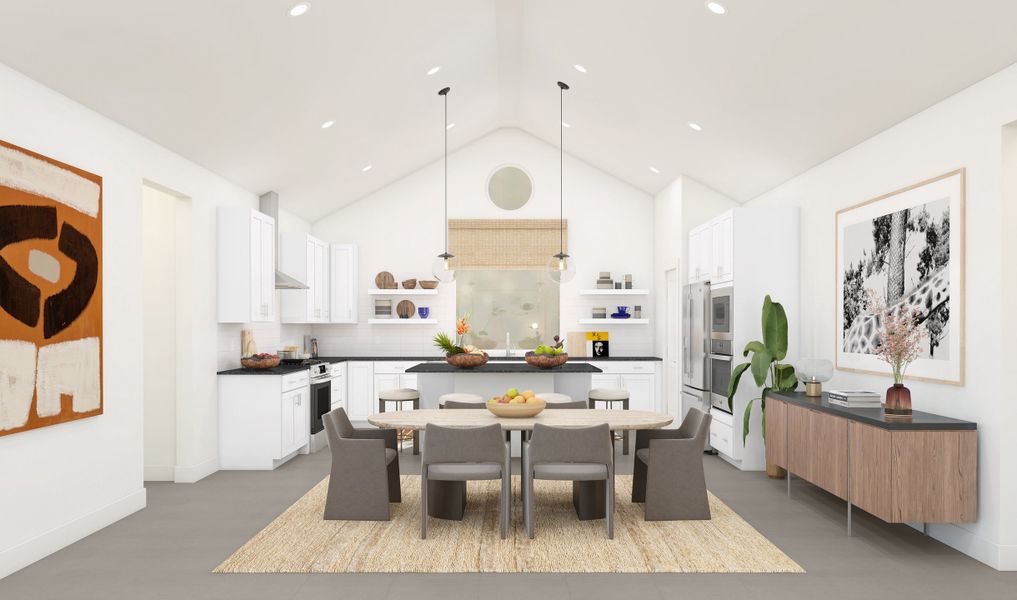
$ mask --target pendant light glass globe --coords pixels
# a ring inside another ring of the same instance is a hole
[[[432,273],[435,279],[443,283],[451,283],[455,281],[456,277],[456,261],[454,256],[447,253],[444,253],[437,256],[432,263]]]
[[[551,257],[547,264],[546,270],[549,277],[553,282],[560,284],[570,282],[576,275],[575,259],[564,253],[560,253]]]

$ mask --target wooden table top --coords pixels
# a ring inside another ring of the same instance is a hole
[[[536,423],[560,427],[585,427],[606,423],[615,431],[662,428],[673,422],[673,417],[667,414],[649,411],[592,409],[553,409],[549,408],[532,418],[500,418],[485,409],[464,409],[460,410],[432,409],[397,411],[374,414],[368,417],[368,422],[378,427],[387,428],[422,430],[430,423],[446,427],[475,427],[498,424],[505,430],[532,430]]]

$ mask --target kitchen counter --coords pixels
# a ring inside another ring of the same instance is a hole
[[[876,408],[851,408],[829,403],[828,394],[823,393],[821,398],[810,398],[803,392],[770,392],[767,398],[774,398],[795,405],[813,409],[851,420],[889,430],[974,430],[978,428],[976,423],[914,410],[910,418],[887,417],[882,407]]]
[[[440,355],[436,356],[350,356],[346,357],[320,356],[316,359],[331,363],[358,361],[372,361],[379,362],[390,361],[445,362],[445,356]],[[596,358],[592,357],[573,357],[569,360],[588,362],[611,361],[640,361],[659,362],[663,360],[659,357],[647,356],[623,356],[619,357]],[[490,356],[488,362],[523,361],[523,356],[506,357],[502,356]]]
[[[216,375],[260,375],[279,376],[308,370],[308,365],[281,365],[267,369],[252,369],[238,368],[220,371]]]
[[[406,369],[406,373],[467,374],[506,373],[551,374],[582,374],[603,373],[600,368],[585,362],[567,363],[561,366],[548,369],[541,369],[519,360],[517,361],[508,361],[492,362],[472,368],[459,368],[444,362],[425,362]]]
[[[453,373],[460,370],[447,364],[444,356],[320,356],[312,360],[330,363],[357,362],[407,362],[432,363],[445,370],[425,371],[407,371],[417,372]],[[567,367],[580,363],[599,362],[660,362],[662,358],[650,356],[624,356],[606,358],[574,357],[565,365],[566,369],[558,368],[549,371],[560,373],[599,373],[603,371],[591,365],[586,365],[594,370],[573,370]],[[525,363],[522,356],[490,357],[485,371],[490,373],[499,372],[504,373],[515,372],[524,373],[545,371],[531,366]],[[307,365],[281,365],[265,370],[237,368],[219,371],[217,375],[284,375],[308,369]],[[500,370],[491,370],[497,366]],[[467,371],[476,371],[476,369],[468,369]]]

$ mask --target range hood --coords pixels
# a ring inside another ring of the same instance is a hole
[[[279,217],[279,195],[275,192],[271,191],[263,194],[259,198],[259,204],[260,212],[273,218],[276,226],[275,263],[275,289],[290,290],[305,290],[309,288],[306,284],[293,277],[282,272],[279,268],[279,254],[281,246],[281,233]]]

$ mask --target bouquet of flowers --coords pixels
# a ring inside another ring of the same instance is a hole
[[[456,336],[454,341],[449,335],[442,333],[437,334],[434,340],[435,346],[445,352],[446,356],[452,356],[458,354],[469,354],[482,355],[486,354],[484,351],[471,345],[463,345],[463,338],[470,331],[469,318],[469,313],[457,319],[456,324]]]
[[[880,339],[876,347],[876,355],[891,366],[895,384],[902,384],[907,366],[919,357],[921,346],[921,341],[926,333],[922,325],[921,316],[918,311],[904,311],[901,307],[893,308],[887,307],[883,301],[876,296],[873,290],[868,290],[871,310],[878,318]]]

